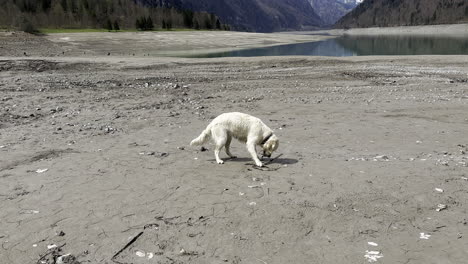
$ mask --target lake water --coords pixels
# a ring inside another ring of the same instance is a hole
[[[468,38],[432,37],[420,36],[416,37],[402,36],[345,36],[316,42],[294,44],[234,51],[206,54],[192,57],[206,58],[223,57],[241,57],[264,56],[292,56],[296,55],[311,56],[334,56],[338,57],[349,56],[390,55],[468,55]]]

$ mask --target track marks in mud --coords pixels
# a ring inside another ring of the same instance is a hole
[[[69,148],[67,149],[55,149],[38,152],[31,156],[23,158],[18,160],[12,161],[6,165],[0,166],[0,172],[6,170],[10,170],[22,165],[24,165],[36,162],[42,160],[51,159],[59,157],[63,155],[63,154],[74,153],[78,153],[78,151]]]

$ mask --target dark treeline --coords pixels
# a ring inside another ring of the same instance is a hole
[[[0,27],[7,28],[31,31],[37,28],[89,28],[115,30],[135,29],[144,30],[163,29],[184,28],[229,30],[229,26],[222,24],[217,16],[204,12],[195,12],[188,10],[181,10],[170,7],[147,7],[132,0],[0,0]]]

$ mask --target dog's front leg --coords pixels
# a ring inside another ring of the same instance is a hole
[[[257,155],[255,147],[255,143],[251,142],[247,142],[247,149],[250,154],[251,154],[252,158],[255,162],[257,166],[262,167],[263,165],[261,161],[259,159]]]

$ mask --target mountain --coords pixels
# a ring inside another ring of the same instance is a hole
[[[183,9],[189,9],[195,11],[203,11],[215,14],[225,23],[230,25],[232,29],[246,31],[267,32],[291,30],[312,29],[325,25],[316,13],[308,0],[138,0],[136,1],[151,6],[158,6],[163,5],[168,6],[172,6]]]
[[[325,25],[331,25],[335,24],[338,20],[357,6],[363,0],[309,0],[309,1],[313,8],[323,21],[324,21]]]
[[[366,0],[351,12],[346,15],[335,24],[334,28],[373,27],[406,26],[437,24],[468,23],[468,0]]]

